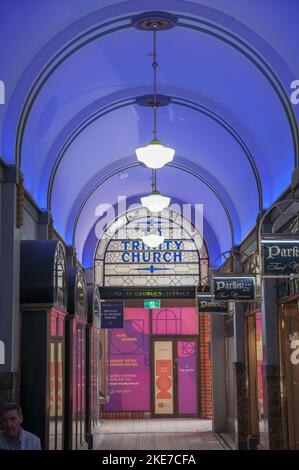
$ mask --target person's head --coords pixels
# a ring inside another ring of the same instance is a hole
[[[0,418],[4,434],[8,439],[13,440],[18,438],[23,420],[22,410],[18,403],[14,403],[4,403],[0,410]]]

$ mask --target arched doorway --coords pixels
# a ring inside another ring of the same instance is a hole
[[[141,208],[125,213],[106,227],[95,250],[94,265],[95,282],[99,288],[102,299],[122,301],[124,305],[124,317],[123,328],[110,329],[106,332],[108,345],[108,398],[102,409],[102,417],[107,418],[211,418],[211,366],[210,343],[210,320],[208,315],[198,315],[196,301],[196,287],[208,274],[209,260],[207,248],[198,229],[179,213],[169,210],[157,215],[149,215],[145,209]],[[142,242],[142,235],[150,227],[155,227],[164,232],[165,241],[157,248],[150,248]]]

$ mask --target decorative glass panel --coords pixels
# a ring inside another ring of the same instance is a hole
[[[129,212],[112,223],[107,229],[97,247],[95,259],[95,280],[98,285],[107,286],[187,286],[198,285],[201,279],[207,278],[208,272],[208,253],[201,234],[185,219],[181,215],[171,211],[163,211],[163,215],[149,215],[143,208]],[[142,235],[149,229],[162,230],[165,240],[158,248],[150,248],[142,242]]]
[[[55,254],[54,267],[54,296],[56,305],[65,308],[66,304],[66,264],[64,252],[62,244],[58,242],[57,249]]]

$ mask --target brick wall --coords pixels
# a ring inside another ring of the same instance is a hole
[[[116,420],[122,419],[126,420],[127,419],[150,419],[152,413],[148,412],[137,411],[133,412],[107,412],[103,411],[103,405],[101,405],[100,418],[101,419],[118,419]]]
[[[211,329],[210,314],[201,314],[199,320],[199,324],[200,352],[199,350],[200,358],[200,417],[204,419],[212,419],[212,399],[211,366],[210,348],[211,334]]]

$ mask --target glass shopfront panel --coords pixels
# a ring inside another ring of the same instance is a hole
[[[197,368],[196,345],[196,341],[177,341],[177,352],[178,384],[178,410],[179,414],[195,414],[197,410],[197,403],[198,399],[197,394]]]
[[[64,366],[63,362],[64,340],[64,316],[56,311],[52,311],[50,319],[50,331],[51,335],[50,346],[50,378],[49,385],[50,389],[49,394],[50,398],[49,435],[49,449],[58,450],[63,449],[63,421],[64,391],[63,374]]]
[[[198,335],[198,315],[196,309],[192,307],[175,307],[173,308],[165,308],[153,310],[152,315],[152,334],[157,335]]]
[[[91,416],[91,422],[92,428],[96,427],[99,421],[99,393],[100,389],[99,385],[100,373],[99,371],[100,367],[100,332],[98,329],[92,328],[91,333],[91,345],[90,343],[91,352],[90,356],[91,358],[91,362],[90,366],[91,370],[91,385],[90,396],[91,404],[90,402]]]
[[[284,396],[288,398],[286,400],[287,422],[287,432],[288,448],[292,450],[299,450],[299,316],[298,299],[294,301],[280,305],[280,323],[281,345],[281,357],[284,374],[283,378],[284,388]]]
[[[73,401],[73,417],[72,421],[73,431],[73,449],[80,449],[85,442],[85,326],[76,318],[74,318],[73,323]]]
[[[141,308],[126,308],[124,314],[124,329],[109,329],[109,392],[110,400],[104,407],[104,411],[150,411],[150,367],[149,344],[150,319],[148,310]]]
[[[154,341],[155,379],[155,414],[164,415],[162,414],[172,415],[174,411],[173,377],[173,352],[172,341]]]
[[[263,361],[263,356],[262,333],[262,323],[261,312],[256,313],[256,347],[257,369],[257,388],[258,408],[259,430],[262,435],[264,432],[264,410],[263,387],[262,373]]]

